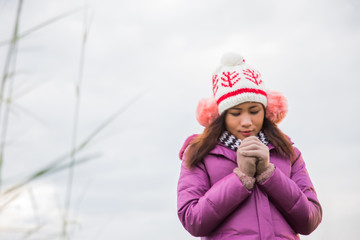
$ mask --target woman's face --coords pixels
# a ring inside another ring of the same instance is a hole
[[[241,104],[240,104],[233,107],[228,110],[225,116],[225,126],[227,130],[237,138],[242,140],[247,137],[252,136],[257,136],[262,127],[264,118],[264,109],[262,103],[250,102],[246,102]]]

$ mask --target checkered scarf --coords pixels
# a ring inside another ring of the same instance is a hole
[[[224,132],[219,139],[219,141],[227,147],[235,151],[237,150],[241,143],[241,140],[237,138],[229,132],[228,131],[224,131]],[[269,143],[265,135],[262,131],[260,131],[257,137],[259,137],[257,138],[266,145]]]

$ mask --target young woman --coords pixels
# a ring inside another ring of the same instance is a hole
[[[266,91],[260,73],[246,63],[242,56],[230,53],[223,56],[220,67],[215,72],[212,79],[214,96],[213,101],[200,101],[197,111],[197,119],[205,128],[203,134],[190,136],[185,142],[180,152],[180,158],[183,160],[178,185],[177,201],[179,218],[185,229],[193,236],[200,236],[204,239],[222,239],[226,240],[237,239],[247,240],[254,239],[300,239],[299,234],[307,235],[314,231],[321,221],[322,217],[322,210],[300,152],[293,144],[289,138],[281,132],[277,125],[285,116],[287,110],[286,99],[280,94],[276,92]]]

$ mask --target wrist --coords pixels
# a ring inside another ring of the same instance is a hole
[[[256,170],[256,175],[260,175],[264,172],[266,171],[269,166],[269,163],[265,164],[262,163],[261,166],[259,163]]]
[[[256,176],[256,182],[261,184],[262,183],[263,183],[272,176],[273,173],[275,169],[275,166],[271,163],[269,163],[265,170],[261,173]]]

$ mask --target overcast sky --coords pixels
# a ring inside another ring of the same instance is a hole
[[[324,211],[323,222],[313,234],[302,239],[355,239],[358,234],[358,220],[360,216],[359,158],[360,86],[360,3],[355,0],[286,1],[200,0],[117,0],[87,1],[87,9],[81,0],[24,0],[20,22],[20,33],[57,16],[75,9],[81,9],[68,16],[36,31],[20,40],[16,62],[16,74],[13,80],[12,109],[9,122],[2,174],[3,190],[24,179],[70,149],[75,105],[75,84],[78,79],[84,20],[89,29],[86,45],[79,116],[78,143],[82,141],[110,116],[124,107],[128,107],[92,141],[79,157],[97,156],[92,160],[75,168],[70,217],[73,239],[193,239],[182,227],[176,213],[176,188],[180,164],[178,152],[185,138],[194,133],[200,133],[203,129],[195,120],[195,109],[200,98],[211,96],[211,75],[217,66],[223,53],[230,51],[241,53],[248,63],[260,71],[267,87],[281,92],[288,98],[289,110],[287,117],[279,126],[302,152]],[[29,230],[42,225],[29,239],[52,239],[61,232],[62,217],[65,201],[68,171],[63,171],[33,182],[21,192],[18,198],[1,211],[0,239],[22,239]],[[0,43],[10,39],[14,28],[17,0],[0,0]],[[0,69],[2,77],[8,46],[3,44],[0,48]]]

